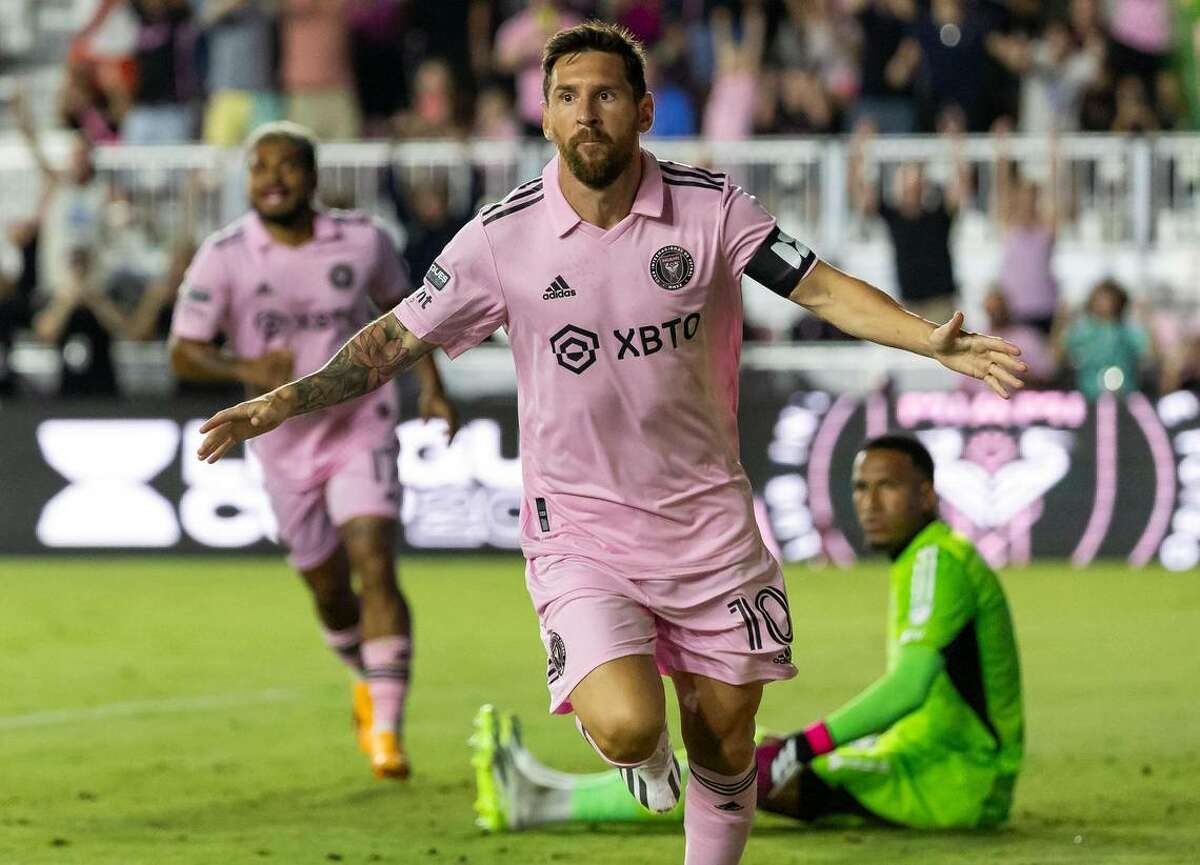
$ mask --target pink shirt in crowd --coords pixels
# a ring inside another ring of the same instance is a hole
[[[208,342],[224,332],[229,349],[238,357],[255,358],[273,350],[290,349],[295,355],[294,374],[299,377],[319,369],[363,326],[377,316],[377,308],[390,308],[410,290],[408,275],[387,234],[366,215],[352,211],[318,212],[313,240],[297,248],[275,242],[253,211],[205,240],[187,272],[170,329],[175,337]],[[377,447],[388,426],[396,425],[398,405],[395,388],[384,387],[366,396],[322,412],[301,416],[251,442],[272,483],[300,488],[320,483],[339,465],[342,455],[354,448]]]
[[[737,407],[742,319],[740,277],[776,222],[755,200],[718,173],[659,160],[643,151],[643,177],[629,216],[607,231],[582,221],[558,188],[559,158],[552,159],[540,178],[515,189],[503,202],[482,210],[439,255],[421,287],[396,308],[396,315],[412,332],[456,357],[505,326],[517,368],[520,439],[525,494],[520,517],[522,547],[527,557],[573,555],[600,559],[635,578],[660,578],[712,572],[761,554],[763,546],[754,518],[751,489],[739,458]]]
[[[753,130],[753,120],[759,85],[757,76],[750,72],[735,72],[720,75],[714,83],[705,108],[703,119],[703,136],[711,140],[739,140],[749,138]]]
[[[1171,9],[1169,0],[1114,0],[1111,28],[1113,35],[1119,42],[1147,53],[1156,54],[1164,53],[1169,49],[1171,40]]]
[[[1026,321],[1050,318],[1054,315],[1058,301],[1057,286],[1053,276],[1052,261],[1055,243],[1054,233],[1047,226],[1036,226],[1032,228],[1009,228],[1004,235],[1001,267],[998,280],[1008,303],[1010,314],[1015,320]]]
[[[347,88],[353,84],[353,72],[350,56],[349,31],[342,3],[337,0],[285,0],[281,28],[282,80],[285,91]]]
[[[496,51],[500,57],[524,57],[523,64],[515,71],[516,101],[517,112],[523,121],[530,124],[540,124],[542,115],[543,79],[541,56],[547,38],[559,30],[580,24],[582,20],[573,13],[544,6],[537,9],[525,9],[505,21],[499,28],[496,35]]]

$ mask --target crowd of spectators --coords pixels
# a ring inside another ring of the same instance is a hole
[[[29,221],[8,227],[8,245],[20,251],[19,267],[0,273],[0,395],[16,388],[7,357],[19,330],[56,349],[61,359],[63,394],[113,395],[119,390],[112,359],[113,342],[163,339],[180,280],[197,239],[189,228],[157,241],[164,251],[153,268],[131,268],[113,232],[113,188],[97,182],[91,149],[94,144],[207,142],[234,147],[259,123],[284,116],[307,125],[323,139],[510,139],[540,135],[541,49],[547,34],[593,15],[618,20],[644,41],[657,109],[655,135],[726,139],[849,132],[848,201],[865,221],[878,222],[892,247],[897,291],[905,305],[940,322],[962,303],[952,254],[954,226],[975,185],[982,181],[1002,259],[984,306],[990,329],[1024,346],[1034,386],[1076,387],[1090,396],[1142,387],[1169,389],[1200,384],[1200,334],[1153,319],[1112,280],[1101,281],[1080,310],[1067,310],[1059,299],[1053,264],[1062,213],[1057,134],[1078,130],[1148,131],[1194,124],[1194,37],[1200,23],[1171,20],[1168,0],[1005,0],[747,0],[725,3],[708,0],[438,0],[97,0],[95,13],[73,43],[62,84],[61,120],[80,132],[66,165],[54,168],[42,153],[26,107],[16,100],[17,121],[43,177],[43,199]],[[411,273],[422,273],[472,212],[453,208],[445,177],[403,178],[389,168],[383,182]],[[875,134],[932,131],[950,137],[952,164],[941,181],[919,163],[900,164],[882,179],[868,158]],[[1012,131],[1040,135],[1049,143],[1049,175],[1033,180],[1008,155],[1005,142]],[[999,157],[989,170],[966,165],[961,135],[986,129],[997,135]],[[795,339],[839,339],[845,336],[807,319],[791,332]]]
[[[60,103],[62,120],[98,142],[175,143],[198,139],[235,146],[257,122],[286,116],[313,128],[321,139],[540,136],[541,48],[549,33],[592,16],[619,21],[648,46],[651,87],[659,97],[655,135],[734,139],[765,135],[816,135],[849,131],[865,118],[887,133],[933,132],[951,113],[971,132],[988,131],[998,120],[1028,133],[1081,130],[1134,132],[1197,127],[1196,52],[1200,5],[1158,0],[437,0],[96,0],[95,14],[72,43]]]

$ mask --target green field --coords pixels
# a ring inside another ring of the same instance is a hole
[[[102,559],[0,560],[0,864],[83,863],[90,865],[290,863],[679,863],[683,844],[676,827],[573,827],[551,832],[485,837],[472,826],[473,783],[465,744],[474,710],[487,700],[521,713],[530,747],[557,767],[592,771],[599,766],[568,720],[545,715],[544,661],[518,558],[406,560],[402,575],[417,615],[417,645],[408,737],[416,774],[405,786],[373,780],[349,733],[347,675],[321,646],[304,593],[281,560]],[[776,819],[761,819],[744,862],[765,865],[832,863],[1200,863],[1200,575],[1105,566],[1079,571],[1044,565],[1006,575],[1025,659],[1028,758],[1011,825],[1001,832],[940,835],[885,829],[803,829]],[[760,721],[775,728],[797,727],[848,697],[880,671],[886,580],[881,564],[850,571],[792,569],[790,575],[799,679],[769,688]]]

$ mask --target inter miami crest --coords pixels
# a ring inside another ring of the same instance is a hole
[[[659,249],[651,259],[649,270],[651,276],[659,286],[669,291],[675,291],[686,285],[694,276],[694,259],[687,250],[677,245],[669,245]]]
[[[565,671],[566,657],[566,650],[564,641],[558,633],[554,631],[549,631],[549,662],[550,670],[555,678],[562,676]]]
[[[342,290],[348,289],[352,286],[354,279],[354,272],[352,267],[346,263],[339,263],[333,266],[328,274],[329,282],[334,288]]]

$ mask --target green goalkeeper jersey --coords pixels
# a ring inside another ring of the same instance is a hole
[[[935,741],[948,750],[963,752],[994,766],[1000,781],[995,791],[1003,799],[1005,787],[1009,799],[1023,756],[1024,723],[1019,658],[1010,611],[999,580],[968,539],[952,531],[946,524],[937,520],[923,529],[892,564],[888,638],[888,666],[891,670],[903,646],[922,645],[940,652],[945,662],[923,704],[892,727],[892,734],[918,748]],[[1008,803],[993,803],[1006,809]]]

